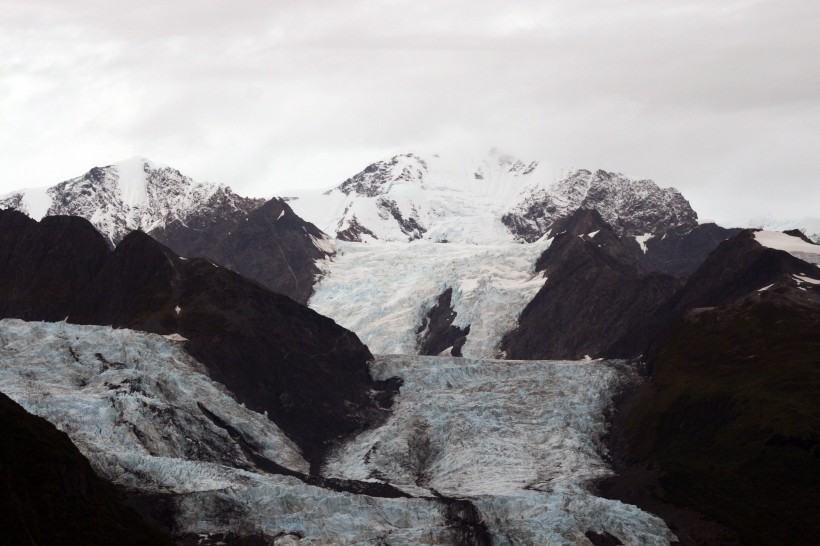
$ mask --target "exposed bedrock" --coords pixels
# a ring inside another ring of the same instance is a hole
[[[417,331],[418,349],[418,354],[435,356],[449,350],[449,354],[458,357],[462,356],[461,350],[470,331],[469,325],[463,328],[452,325],[457,315],[451,303],[453,288],[447,288],[438,298],[436,303],[425,316],[421,325]]]

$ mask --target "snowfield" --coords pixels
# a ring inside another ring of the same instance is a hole
[[[297,449],[272,422],[236,403],[177,343],[162,336],[96,326],[25,322],[11,319],[0,321],[0,389],[31,412],[48,419],[68,434],[101,475],[118,484],[145,492],[174,494],[175,524],[180,533],[264,533],[284,544],[453,544],[459,530],[442,495],[472,502],[496,544],[589,544],[585,531],[609,532],[628,544],[668,544],[674,537],[662,521],[631,506],[593,496],[585,488],[589,480],[610,473],[603,459],[604,412],[616,387],[634,378],[627,365],[616,362],[515,362],[426,357],[378,357],[371,367],[378,379],[399,374],[405,381],[393,415],[382,427],[361,434],[338,449],[325,466],[324,475],[393,482],[412,497],[391,499],[333,491],[304,483],[300,478],[264,472],[248,457],[236,437],[269,460],[294,470],[308,470]],[[234,429],[232,435],[214,421],[214,415]]]
[[[754,236],[755,240],[762,246],[787,252],[800,259],[820,266],[820,245],[811,244],[798,237],[792,236],[785,233],[773,231],[755,231]]]
[[[374,354],[417,354],[417,332],[425,315],[436,303],[439,295],[448,288],[453,288],[452,305],[457,316],[452,324],[461,327],[471,326],[462,353],[465,357],[492,358],[499,356],[498,346],[504,334],[516,327],[519,314],[547,280],[533,271],[535,262],[552,240],[542,240],[532,244],[478,245],[417,241],[410,243],[349,243],[336,240],[336,254],[319,264],[323,276],[309,301],[310,307],[356,333]]]

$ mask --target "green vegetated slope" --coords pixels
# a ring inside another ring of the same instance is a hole
[[[820,308],[815,288],[776,287],[769,293],[758,293],[723,307],[695,309],[688,311],[659,346],[652,361],[652,382],[649,395],[644,397],[631,414],[626,427],[631,459],[660,468],[665,501],[696,510],[734,529],[745,544],[775,545],[820,544]]]
[[[111,484],[96,475],[90,465],[65,434],[43,419],[30,414],[6,396],[0,393],[0,543],[22,545],[89,545],[93,544],[154,545],[173,544],[168,538],[150,528],[137,512],[126,505],[124,495]]]

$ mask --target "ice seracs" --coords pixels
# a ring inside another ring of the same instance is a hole
[[[673,536],[659,519],[630,506],[593,496],[586,488],[592,480],[612,473],[603,458],[602,436],[607,427],[604,412],[619,384],[634,379],[633,372],[623,362],[502,361],[436,357],[378,356],[371,368],[376,378],[401,377],[404,382],[392,415],[382,427],[362,433],[334,453],[323,469],[325,475],[361,479],[384,479],[417,495],[426,489],[450,497],[469,499],[477,508],[495,540],[500,544],[584,544],[583,534],[587,529],[606,530],[618,536],[624,544],[666,544]]]

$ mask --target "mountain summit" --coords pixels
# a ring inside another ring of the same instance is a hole
[[[620,174],[603,171],[578,170],[561,180],[551,182],[545,168],[536,161],[525,161],[494,151],[480,158],[454,160],[437,154],[426,156],[410,153],[397,155],[374,163],[326,192],[311,191],[299,192],[290,203],[296,213],[338,239],[348,241],[410,241],[422,239],[438,242],[457,242],[479,244],[494,244],[512,242],[532,242],[545,235],[555,220],[582,208],[594,209],[622,235],[634,237],[660,235],[671,229],[691,229],[697,226],[697,215],[683,196],[673,188],[660,188],[650,180],[632,180]]]
[[[47,188],[24,189],[0,197],[0,208],[12,208],[23,211],[34,219],[57,215],[73,215],[87,218],[112,244],[116,244],[130,232],[137,229],[147,232],[167,225],[175,220],[183,221],[193,212],[217,203],[229,202],[232,207],[251,210],[261,204],[263,200],[243,198],[237,195],[228,187],[220,184],[196,181],[177,170],[142,157],[135,157],[102,167],[94,167],[83,175],[69,179]]]

